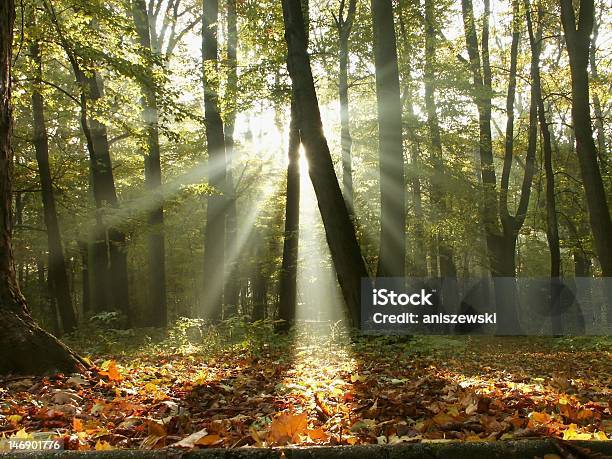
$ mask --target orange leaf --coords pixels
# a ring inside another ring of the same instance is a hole
[[[276,444],[285,444],[291,442],[295,443],[299,442],[299,435],[305,432],[307,428],[307,414],[303,413],[295,415],[289,413],[287,414],[283,414],[274,419],[271,425],[268,437],[269,441]]]
[[[105,371],[100,371],[100,375],[108,377],[110,381],[121,381],[122,377],[119,371],[117,366],[116,361],[112,360],[108,363],[108,365]]]
[[[218,444],[222,442],[223,441],[221,437],[219,435],[215,434],[210,434],[212,435],[207,435],[201,438],[195,442],[196,445],[203,446],[210,446]]]
[[[311,439],[315,441],[319,441],[323,442],[328,440],[329,436],[326,432],[319,428],[320,429],[308,430],[308,435]]]
[[[83,431],[83,427],[84,428],[82,420],[78,419],[79,418],[74,418],[73,421],[73,430],[77,432],[79,432]]]

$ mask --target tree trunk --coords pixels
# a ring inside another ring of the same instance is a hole
[[[433,222],[438,229],[441,223],[447,216],[446,193],[442,191],[446,181],[445,166],[443,160],[441,133],[437,114],[435,96],[435,69],[436,37],[435,12],[433,0],[425,0],[425,70],[424,74],[425,84],[425,103],[432,150],[431,158],[434,168],[430,193],[434,215]],[[441,278],[456,277],[456,267],[453,259],[454,255],[453,249],[440,230],[436,230],[435,241],[438,247],[440,274]]]
[[[12,124],[11,85],[12,41],[15,16],[15,9],[13,0],[0,1],[0,321],[1,325],[0,342],[0,374],[42,374],[59,371],[70,372],[78,370],[84,366],[80,358],[55,338],[36,325],[27,308],[25,300],[19,289],[16,278],[11,239],[12,227],[11,214],[12,198],[13,151],[11,146]]]
[[[295,101],[292,96],[291,107],[291,117],[289,135],[287,181],[283,254],[280,282],[279,317],[283,322],[278,328],[281,332],[288,330],[295,321],[296,315],[297,287],[297,277],[299,242],[300,181],[299,149],[300,143],[300,136],[297,124],[297,109]]]
[[[601,174],[605,177],[608,166],[608,159],[606,155],[606,141],[604,123],[604,115],[602,111],[601,101],[597,92],[593,92],[593,107],[595,118],[597,145],[600,157]],[[593,30],[589,53],[589,59],[591,78],[593,81],[597,82],[599,78],[598,72],[596,55],[597,47],[597,41],[599,34],[599,22],[597,18],[594,18]]]
[[[349,215],[334,169],[328,145],[323,132],[317,97],[306,47],[306,37],[304,29],[304,21],[299,0],[282,0],[285,29],[285,36],[288,46],[288,68],[292,81],[295,98],[298,109],[298,124],[309,165],[309,175],[312,181],[323,223],[325,228],[326,236],[342,292],[354,326],[360,326],[360,301],[361,279],[368,277],[365,263],[361,255],[353,224]]]
[[[208,156],[208,183],[215,188],[215,194],[209,196],[206,215],[204,266],[204,289],[202,309],[199,315],[214,320],[220,320],[222,316],[225,261],[225,239],[227,204],[226,162],[226,150],[223,125],[218,106],[218,96],[217,87],[213,76],[217,70],[218,50],[218,0],[208,0],[204,2],[202,21],[202,48],[205,122]]]
[[[105,208],[110,207],[113,211],[119,208],[114,180],[106,125],[88,113],[87,99],[94,101],[103,97],[103,83],[96,71],[90,76],[86,76],[78,66],[74,71],[78,74],[77,79],[81,81],[85,98],[84,105],[85,111],[83,121],[87,131],[86,137],[90,150],[90,161],[94,199],[96,204],[98,223],[95,233],[96,255],[96,261],[94,265],[97,269],[93,274],[96,280],[100,275],[107,284],[101,284],[98,288],[106,288],[106,294],[111,298],[113,310],[124,312],[130,322],[130,312],[128,286],[127,256],[125,251],[126,238],[124,233],[116,225],[105,222]],[[101,264],[105,264],[105,272]]]
[[[474,96],[479,116],[479,149],[481,176],[481,184],[483,188],[483,220],[490,270],[492,277],[516,277],[516,264],[515,257],[517,236],[525,218],[529,201],[534,168],[537,127],[537,108],[532,90],[529,141],[519,206],[515,217],[509,215],[507,203],[508,180],[513,159],[513,110],[515,93],[519,35],[517,24],[518,5],[514,3],[514,19],[511,52],[511,65],[507,101],[507,126],[505,152],[499,199],[497,203],[496,183],[491,132],[491,111],[492,77],[489,59],[489,28],[490,0],[484,0],[484,11],[482,35],[482,59],[478,42],[472,0],[462,0],[462,11],[467,47],[474,84]],[[495,288],[496,307],[498,312],[498,332],[503,333],[510,331],[517,334],[520,330],[515,284],[496,283]]]
[[[405,73],[402,98],[405,102],[407,117],[406,115],[408,138],[410,142],[410,163],[408,180],[411,188],[411,195],[414,217],[413,224],[415,228],[413,242],[414,240],[413,260],[414,270],[413,274],[417,277],[427,277],[427,253],[425,245],[424,217],[423,219],[420,173],[419,158],[419,141],[417,133],[418,120],[414,112],[412,81],[410,62],[413,56],[409,53],[410,45],[403,15],[402,3],[398,3],[400,32],[403,44],[405,55],[402,68],[405,68]]]
[[[551,278],[556,278],[560,276],[560,265],[561,261],[559,235],[555,197],[555,191],[554,172],[552,162],[552,148],[551,137],[546,118],[546,114],[542,92],[539,65],[535,65],[532,77],[532,84],[537,102],[538,112],[538,117],[542,139],[542,146],[544,162],[546,189],[545,193],[546,197],[546,220],[547,224],[546,231],[551,258],[550,274]],[[531,15],[529,0],[525,0],[526,16],[532,59],[538,62],[541,50],[542,30],[540,24],[536,33],[534,33]],[[541,22],[541,8],[538,15]]]
[[[346,15],[344,14],[345,0],[341,0],[338,16],[334,17],[339,38],[339,93],[340,109],[341,137],[343,194],[350,214],[354,217],[354,195],[353,184],[352,155],[351,151],[352,145],[352,139],[350,131],[349,101],[348,92],[349,87],[348,80],[349,40],[356,10],[356,0],[349,0],[348,9]]]
[[[396,42],[392,4],[391,0],[372,0],[371,4],[374,39],[374,53],[378,115],[380,184],[381,196],[381,218],[380,251],[377,273],[378,277],[403,277],[405,273],[406,243],[405,224],[406,224],[404,163],[403,158],[401,98],[400,92]]]
[[[597,157],[597,149],[594,142],[590,116],[589,79],[587,71],[589,55],[590,37],[593,28],[594,14],[594,0],[580,0],[578,25],[576,29],[576,19],[574,9],[571,0],[559,0],[561,7],[561,20],[563,28],[568,52],[572,84],[572,122],[576,139],[576,147],[583,183],[585,190],[590,221],[596,251],[604,277],[612,277],[612,223]]]
[[[35,71],[33,90],[31,99],[32,105],[34,136],[33,137],[40,180],[44,219],[47,230],[49,274],[51,290],[56,300],[61,320],[61,331],[66,332],[73,332],[77,326],[77,321],[72,302],[61,237],[57,214],[49,161],[49,147],[44,115],[44,100],[39,88],[42,83],[42,64],[39,46],[37,42],[32,42],[30,49],[34,73]]]
[[[145,175],[145,185],[152,200],[152,207],[148,212],[148,235],[149,309],[145,315],[145,326],[162,327],[167,327],[166,281],[165,270],[165,250],[163,196],[161,192],[161,160],[160,156],[158,103],[154,79],[154,69],[150,54],[154,54],[151,43],[146,5],[144,0],[133,0],[132,7],[135,26],[139,39],[140,45],[145,52],[146,73],[140,83],[142,96],[141,103],[143,110],[142,115],[145,126],[146,136],[146,145],[144,149]]]
[[[230,102],[225,125],[225,135],[227,170],[226,185],[229,193],[227,206],[226,233],[226,250],[229,255],[227,259],[227,277],[225,285],[224,298],[225,307],[224,317],[237,315],[239,289],[237,267],[238,263],[237,242],[237,216],[232,164],[235,156],[234,145],[234,132],[237,110],[234,102]],[[227,0],[227,56],[228,60],[227,91],[226,100],[235,101],[237,96],[238,86],[237,59],[238,36],[237,23],[236,0]]]

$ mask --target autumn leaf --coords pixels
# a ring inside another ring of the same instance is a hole
[[[94,449],[98,451],[114,450],[115,448],[109,443],[105,441],[98,440],[95,445]]]
[[[110,381],[114,381],[118,382],[123,379],[118,369],[116,361],[112,360],[104,362],[101,367],[103,370],[98,373],[102,376],[107,376]]]
[[[199,440],[208,435],[208,432],[205,428],[201,430],[193,433],[170,446],[176,447],[187,448],[192,448],[196,445]]]
[[[211,434],[203,437],[198,440],[197,440],[195,444],[199,446],[212,446],[217,445],[223,442],[222,438],[219,435],[215,434]]]
[[[329,436],[323,429],[319,428],[319,429],[308,430],[307,433],[310,438],[314,441],[321,442],[325,442],[329,440]]]
[[[275,418],[272,423],[268,435],[268,439],[270,443],[278,445],[290,443],[299,443],[299,435],[304,433],[307,428],[307,414],[305,413],[296,414],[286,413]]]

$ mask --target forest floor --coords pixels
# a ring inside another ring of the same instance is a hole
[[[569,440],[612,440],[612,350],[610,338],[417,337],[409,338],[351,338],[333,326],[323,335],[311,331],[278,338],[263,327],[231,336],[210,327],[201,337],[199,328],[183,327],[164,338],[140,331],[110,331],[95,336],[84,332],[70,343],[90,359],[95,369],[85,374],[0,379],[0,431],[4,438],[23,438],[50,435],[62,438],[66,449],[163,448],[169,446],[188,449],[214,447],[235,448],[245,446],[394,444],[406,442],[488,441],[540,437],[553,437]]]

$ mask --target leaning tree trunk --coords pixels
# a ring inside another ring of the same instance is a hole
[[[280,278],[279,318],[283,321],[277,328],[281,331],[287,331],[295,321],[296,315],[297,287],[297,276],[299,245],[299,221],[300,199],[300,175],[299,156],[300,136],[297,117],[297,108],[293,95],[291,101],[291,117],[289,133],[287,180],[284,238],[282,266]]]
[[[68,278],[54,196],[52,182],[49,159],[49,146],[44,114],[44,100],[40,89],[42,82],[42,65],[39,45],[34,41],[30,46],[30,53],[35,74],[32,96],[32,107],[34,134],[34,143],[41,186],[41,191],[43,206],[44,219],[47,230],[49,275],[52,292],[56,300],[61,320],[61,329],[65,332],[73,332],[77,325],[77,321],[71,298]]]
[[[309,173],[317,199],[329,246],[339,283],[354,326],[360,325],[360,297],[361,279],[368,277],[365,263],[361,255],[353,224],[349,215],[334,169],[328,145],[323,132],[321,118],[307,49],[303,15],[299,0],[282,0],[285,29],[285,36],[288,46],[288,67],[298,108],[298,124],[309,165]]]
[[[145,185],[152,201],[152,207],[148,212],[148,256],[149,288],[148,309],[144,325],[158,327],[167,327],[167,319],[164,220],[160,154],[158,101],[154,79],[154,68],[152,60],[153,49],[152,49],[146,5],[144,0],[134,0],[132,5],[134,22],[139,39],[140,45],[145,52],[152,55],[145,55],[145,74],[140,83],[142,96],[141,103],[143,111],[142,115],[145,125],[146,145],[144,149],[145,175]]]
[[[342,173],[343,193],[350,214],[354,216],[354,195],[353,184],[352,155],[351,151],[352,145],[352,139],[350,131],[349,99],[348,94],[349,85],[348,80],[349,46],[349,40],[356,10],[356,0],[349,0],[348,9],[346,15],[344,14],[345,0],[341,0],[338,16],[334,16],[336,27],[339,37],[339,90],[341,135],[342,167]]]
[[[576,28],[576,17],[573,5],[571,0],[560,0],[561,10],[561,19],[568,51],[572,85],[572,122],[575,134],[577,155],[585,191],[590,222],[596,251],[604,277],[612,277],[612,223],[598,160],[597,149],[594,142],[590,116],[589,79],[587,70],[589,57],[590,36],[593,28],[594,14],[594,0],[580,0],[578,26]]]
[[[435,13],[433,0],[425,0],[425,70],[424,74],[425,82],[425,103],[432,150],[431,158],[433,165],[433,175],[430,193],[434,216],[434,223],[437,229],[441,227],[440,222],[447,217],[446,193],[442,191],[446,181],[442,150],[441,131],[438,119],[435,97],[436,34],[435,21]],[[456,278],[456,267],[454,261],[454,251],[446,237],[440,230],[436,230],[436,241],[439,258],[440,276],[444,278],[449,277]]]
[[[377,276],[403,277],[405,273],[406,245],[405,222],[406,218],[405,199],[405,186],[402,135],[402,116],[396,41],[393,14],[392,0],[371,0],[374,41],[374,53],[378,115],[381,218],[380,249]]]
[[[41,374],[59,371],[70,372],[80,369],[85,363],[79,357],[54,337],[40,328],[31,317],[24,298],[19,289],[16,278],[11,240],[12,226],[11,220],[13,155],[11,145],[12,125],[11,80],[12,44],[15,10],[13,0],[5,0],[0,3],[0,324],[0,374]]]
[[[208,198],[206,217],[204,264],[204,283],[203,302],[201,316],[214,320],[220,320],[222,316],[223,302],[225,259],[225,240],[227,204],[226,161],[226,151],[223,122],[219,111],[217,86],[212,75],[217,72],[218,50],[218,0],[208,0],[204,2],[202,20],[202,48],[205,121],[208,157],[208,183],[216,190]]]

